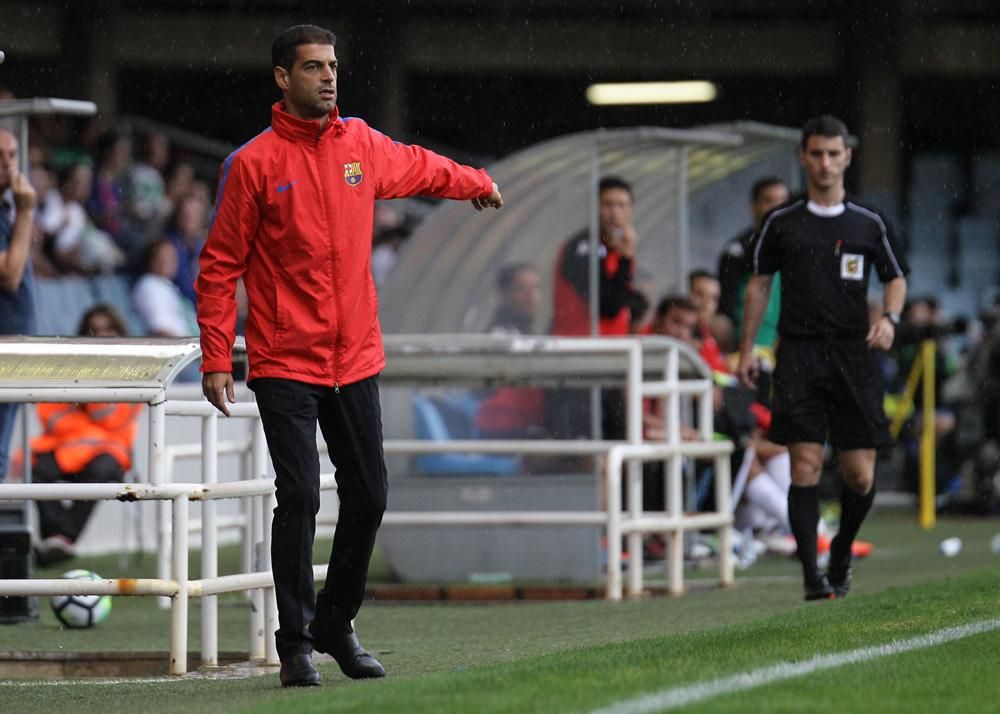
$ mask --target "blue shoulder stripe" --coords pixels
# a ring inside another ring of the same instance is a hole
[[[219,182],[216,199],[209,227],[209,232],[212,229],[215,219],[218,214],[227,181],[233,160],[241,151],[258,139],[273,129],[269,127],[249,140],[231,153],[225,160],[223,166],[222,175]]]

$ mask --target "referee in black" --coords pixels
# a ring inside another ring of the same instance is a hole
[[[753,273],[747,288],[738,372],[742,382],[753,388],[758,373],[752,346],[768,301],[773,274],[781,272],[782,288],[777,363],[773,378],[773,419],[768,438],[789,446],[792,464],[792,484],[789,494],[789,517],[803,569],[806,601],[846,596],[851,582],[851,546],[873,502],[876,449],[889,441],[880,377],[872,350],[890,348],[905,299],[907,266],[891,227],[878,212],[847,197],[843,179],[852,157],[845,123],[829,115],[809,120],[803,127],[800,156],[807,178],[807,194],[774,209],[765,219],[753,243]],[[828,573],[822,574],[817,566],[818,484],[821,476],[823,445],[827,440],[837,449],[844,480],[840,529],[831,543]],[[884,284],[883,316],[870,326],[867,303],[869,276],[873,267]]]

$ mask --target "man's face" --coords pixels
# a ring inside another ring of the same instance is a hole
[[[674,338],[689,344],[693,342],[693,336],[697,323],[698,317],[696,312],[680,306],[673,306],[662,320],[660,328],[663,335]]]
[[[319,119],[329,114],[334,109],[337,99],[337,77],[338,63],[333,45],[317,44],[307,44],[296,47],[296,58],[291,68],[276,67],[274,71],[276,82],[284,94],[286,107],[293,115],[309,119]]]
[[[694,280],[691,286],[689,298],[698,310],[699,319],[707,324],[717,313],[721,290],[719,282],[713,278],[707,277],[699,277]]]
[[[4,191],[10,187],[19,170],[18,163],[18,142],[14,134],[6,130],[0,129],[0,191]]]
[[[533,270],[522,270],[517,273],[512,282],[504,294],[504,301],[509,308],[522,316],[534,318],[538,315],[542,304],[540,276]]]
[[[843,186],[844,176],[851,159],[851,149],[846,146],[842,136],[830,137],[815,135],[810,136],[804,149],[800,150],[800,161],[806,171],[809,184],[812,188],[825,191]]]
[[[755,201],[752,202],[751,208],[754,224],[759,226],[765,215],[774,208],[781,204],[786,202],[789,198],[788,188],[782,184],[772,184],[763,188],[759,193]]]
[[[623,228],[631,223],[632,217],[632,199],[628,191],[622,188],[610,188],[601,192],[599,199],[599,215],[602,235],[611,236],[616,228]]]

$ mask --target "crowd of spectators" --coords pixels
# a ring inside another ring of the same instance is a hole
[[[133,305],[127,307],[141,318],[145,332],[152,335],[189,336],[197,334],[196,322],[187,318],[194,310],[193,281],[197,271],[197,257],[208,230],[211,207],[211,190],[208,183],[196,177],[192,166],[161,134],[151,133],[141,138],[140,152],[135,152],[137,137],[115,130],[102,133],[87,150],[56,144],[63,135],[48,136],[45,123],[32,132],[28,154],[30,175],[38,196],[32,260],[35,275],[41,279],[77,276],[121,275],[132,288]]]

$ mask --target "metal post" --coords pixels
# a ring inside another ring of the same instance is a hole
[[[679,276],[684,278],[688,275],[690,259],[688,206],[688,148],[682,144],[678,149],[677,184],[678,190],[677,203],[678,239],[679,254],[678,256]]]
[[[668,353],[668,380],[674,387],[667,397],[667,420],[668,442],[676,448],[680,443],[680,396],[677,389],[679,381],[679,350],[673,346]],[[682,455],[675,453],[668,458],[666,465],[666,506],[669,517],[678,521],[682,515],[683,499],[682,478]],[[683,529],[678,527],[670,532],[668,551],[668,592],[675,595],[683,593],[683,564],[684,552]]]
[[[201,501],[202,511],[202,550],[201,577],[206,580],[218,577],[218,561],[217,504],[214,499],[205,499]],[[202,598],[201,619],[201,666],[218,667],[218,599],[216,595],[207,595]],[[202,478],[203,484],[213,484],[218,482],[218,422],[217,413],[213,411],[210,415],[202,417],[202,453],[201,458]]]
[[[165,465],[165,406],[166,396],[164,391],[156,400],[149,403],[148,420],[149,461],[148,466],[149,481],[151,485],[162,485],[168,480]],[[169,505],[161,500],[156,502],[157,556],[157,578],[168,579],[171,568],[170,559],[170,547],[171,539]],[[171,606],[170,599],[165,597],[158,597],[158,603],[161,609],[166,609]]]
[[[642,443],[642,396],[641,392],[642,372],[642,356],[641,345],[634,339],[628,353],[626,400],[627,417],[626,422],[628,443],[637,445]],[[628,534],[629,566],[629,595],[635,597],[640,596],[643,589],[643,566],[642,533],[635,531]],[[643,516],[642,487],[642,465],[638,460],[628,459],[627,471],[629,517],[635,521]]]
[[[608,454],[605,479],[606,491],[607,524],[606,529],[606,598],[615,601],[622,600],[621,553],[621,481],[620,477],[622,462],[619,447],[612,447]]]
[[[251,503],[250,498],[241,498],[238,503],[243,520],[243,524],[240,528],[240,572],[246,573],[251,572],[253,564],[252,529],[252,513],[250,509]],[[254,478],[250,453],[245,451],[239,454],[239,472],[243,480],[250,480]],[[243,594],[249,602],[251,596],[251,591],[247,590]],[[250,425],[251,432],[254,426],[251,420]]]
[[[178,590],[172,601],[171,636],[171,652],[170,673],[176,675],[185,674],[187,670],[188,606],[188,511],[189,503],[187,495],[182,495],[173,499],[173,580],[178,584]]]
[[[920,524],[925,529],[932,529],[936,521],[935,484],[936,477],[935,470],[935,413],[935,356],[936,346],[934,340],[925,340],[921,346],[921,360],[923,364],[922,388],[923,404],[923,423],[920,442],[920,467],[919,471],[920,491]]]
[[[596,144],[592,147],[589,201],[590,208],[588,266],[588,294],[589,334],[595,337],[600,335],[599,274],[600,267],[599,252],[600,247],[599,202],[598,190],[600,181],[600,159],[599,150]],[[602,397],[600,388],[593,385],[590,389],[590,434],[592,439],[603,439],[602,408]]]
[[[274,665],[280,663],[276,647],[276,631],[278,627],[276,597],[276,593],[273,581],[273,566],[271,556],[271,526],[275,501],[274,491],[261,497],[260,501],[262,509],[263,535],[263,545],[262,550],[263,570],[272,572],[272,583],[263,590],[264,620],[264,636],[265,664]]]
[[[730,464],[730,456],[727,454],[715,457],[715,490],[718,512],[732,516],[732,504]],[[727,586],[732,585],[734,581],[734,567],[732,547],[733,543],[733,529],[732,522],[719,528],[719,552],[720,580],[722,585]]]
[[[250,642],[250,660],[264,660],[266,656],[264,603],[263,590],[257,589],[251,593]],[[261,572],[263,568],[263,557],[264,523],[260,502],[261,496],[250,498],[249,516],[251,521],[251,549],[253,561],[251,572]],[[265,478],[267,474],[267,461],[266,442],[261,421],[257,418],[253,420],[254,428],[252,439],[252,466],[254,479]]]

